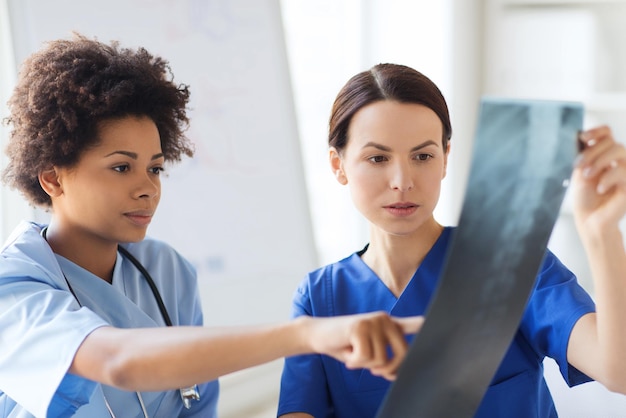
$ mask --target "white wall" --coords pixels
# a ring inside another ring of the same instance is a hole
[[[16,69],[12,45],[11,32],[11,23],[9,19],[7,0],[0,0],[0,121],[9,114],[6,104],[11,90],[16,78]],[[4,240],[19,221],[25,216],[36,217],[35,212],[33,208],[29,206],[17,192],[9,190],[5,187],[0,187],[0,244]],[[4,150],[5,142],[8,138],[8,131],[5,129],[0,129],[0,149]],[[5,167],[7,159],[3,151],[0,157],[0,167]]]

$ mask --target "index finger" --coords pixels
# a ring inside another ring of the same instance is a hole
[[[579,138],[582,143],[587,147],[593,146],[599,141],[603,139],[608,137],[612,137],[612,132],[609,126],[605,125],[600,126],[588,129],[579,133]]]
[[[392,317],[393,320],[399,325],[401,329],[404,334],[413,334],[418,332],[421,328],[424,322],[424,316],[413,316],[411,317]]]

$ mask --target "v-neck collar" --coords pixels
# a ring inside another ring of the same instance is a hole
[[[81,306],[86,306],[112,325],[123,328],[134,327],[154,327],[159,325],[130,299],[124,293],[124,287],[122,262],[123,258],[118,254],[114,271],[112,285],[78,265],[59,255],[55,254],[61,268],[72,288]]]
[[[400,296],[396,297],[393,293],[374,271],[362,260],[361,256],[366,250],[369,244],[351,256],[351,263],[356,270],[357,276],[364,286],[372,288],[368,292],[368,298],[375,298],[371,303],[393,314],[396,313],[400,314],[408,309],[414,312],[417,301],[427,305],[434,291],[444,263],[446,251],[453,227],[445,227],[431,248],[426,254],[422,262],[415,272]]]

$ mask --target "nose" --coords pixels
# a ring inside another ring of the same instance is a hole
[[[393,171],[391,177],[390,187],[394,190],[405,192],[411,190],[414,186],[413,179],[411,175],[410,167],[406,164],[399,162],[393,166]]]
[[[153,198],[159,196],[160,192],[160,179],[157,177],[153,177],[148,173],[138,180],[140,181],[136,190],[136,198]]]

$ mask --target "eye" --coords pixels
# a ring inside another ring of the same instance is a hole
[[[123,165],[119,165],[112,167],[113,170],[121,173],[126,172],[130,169],[130,166],[127,164],[121,164]]]
[[[155,175],[159,175],[166,170],[161,166],[156,166],[149,169],[150,172]]]
[[[415,159],[421,161],[426,161],[432,158],[433,158],[433,156],[432,154],[424,153],[420,153],[415,156]]]
[[[376,156],[369,157],[368,160],[369,161],[373,163],[381,163],[388,160],[387,159],[385,156],[380,155],[376,155]]]

